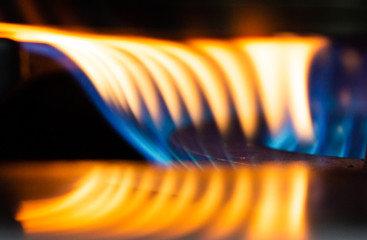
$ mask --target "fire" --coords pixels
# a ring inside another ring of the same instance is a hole
[[[35,27],[0,23],[0,35],[17,41],[48,44],[59,50],[74,62],[84,73],[97,91],[109,112],[104,114],[114,116],[111,121],[120,132],[151,158],[167,160],[171,158],[168,140],[170,134],[180,127],[191,123],[198,128],[207,120],[213,119],[222,135],[226,134],[231,126],[232,119],[237,118],[247,139],[252,140],[258,131],[258,123],[261,116],[259,105],[262,107],[267,125],[274,140],[283,127],[290,121],[299,141],[310,141],[314,139],[314,132],[310,111],[307,82],[310,63],[317,51],[328,43],[325,39],[318,37],[304,37],[284,36],[269,38],[247,38],[228,40],[192,39],[183,43],[147,38],[99,35],[79,32],[71,32],[42,27]],[[156,153],[153,149],[162,149],[162,146],[168,146],[166,150]],[[169,121],[173,122],[173,126],[168,125]],[[121,127],[130,124],[127,128]]]
[[[293,37],[286,37],[278,39],[263,39],[239,40],[239,45],[244,52],[250,55],[257,73],[257,83],[262,101],[266,119],[272,133],[274,137],[284,123],[287,107],[291,116],[294,128],[299,138],[310,141],[313,140],[313,130],[311,117],[309,109],[307,90],[308,71],[311,60],[316,51],[326,44],[325,40],[318,38],[308,39]]]
[[[201,170],[197,168],[162,168],[124,163],[93,163],[68,194],[36,200],[24,200],[15,219],[21,222],[28,239],[133,239],[137,238],[154,239],[172,239],[194,236],[205,239],[227,239],[231,238],[260,239],[307,239],[307,220],[305,215],[309,170],[304,165],[266,165],[256,168],[242,167],[236,170],[208,167]]]
[[[210,40],[196,40],[192,43],[213,59],[223,73],[227,82],[227,86],[231,94],[230,95],[233,99],[234,104],[243,130],[245,134],[248,138],[252,138],[255,133],[257,122],[257,112],[256,107],[255,92],[253,84],[251,80],[251,74],[249,68],[243,66],[248,66],[246,59],[240,54],[238,49],[234,45],[219,41]]]

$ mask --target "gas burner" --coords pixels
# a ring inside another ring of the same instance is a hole
[[[279,150],[263,146],[259,143],[248,142],[243,136],[237,125],[237,130],[235,122],[232,126],[231,134],[224,137],[219,134],[214,123],[203,126],[200,131],[191,126],[179,130],[171,135],[171,140],[172,148],[184,156],[183,159],[193,159],[200,164],[205,164],[241,166],[262,165],[260,164],[276,162],[280,164],[289,163],[305,163],[310,166],[318,168],[346,168],[365,169],[365,159],[349,158],[327,156]]]

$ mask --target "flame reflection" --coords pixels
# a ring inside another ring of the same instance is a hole
[[[128,139],[150,159],[160,159],[160,163],[169,163],[172,158],[180,159],[170,146],[169,136],[180,127],[192,124],[198,129],[204,122],[214,120],[222,136],[228,133],[233,119],[237,119],[247,139],[253,139],[259,129],[259,119],[262,115],[259,105],[263,108],[266,121],[273,140],[276,141],[283,127],[290,122],[295,130],[299,142],[314,140],[314,133],[309,107],[307,86],[309,65],[316,52],[326,44],[327,40],[317,37],[300,37],[286,36],[262,39],[248,38],[229,40],[192,39],[183,43],[145,38],[112,36],[63,31],[49,28],[0,23],[0,35],[18,41],[32,43],[42,43],[54,47],[64,54],[82,71],[78,76],[83,86],[89,86],[92,97],[106,117],[122,135]],[[32,51],[34,47],[24,44]]]
[[[179,238],[228,239],[307,239],[307,229],[305,211],[309,178],[309,170],[303,165],[264,165],[257,168],[240,167],[236,171],[224,168],[205,167],[201,170],[193,167],[185,168],[164,168],[124,163],[94,163],[76,183],[70,192],[57,196],[34,200],[23,200],[15,219],[21,222],[28,239],[175,239]]]

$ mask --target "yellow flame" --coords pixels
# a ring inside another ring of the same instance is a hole
[[[192,236],[205,239],[228,239],[232,237],[251,239],[307,239],[307,220],[305,214],[308,180],[308,169],[302,165],[264,165],[256,169],[241,167],[236,170],[207,168],[200,170],[196,168],[159,168],[129,164],[110,164],[96,163],[92,170],[88,170],[70,193],[46,199],[22,201],[16,219],[21,222],[28,239],[133,239],[137,238],[156,239],[173,239]]]
[[[281,129],[286,113],[288,107],[296,133],[301,139],[309,141],[313,139],[313,130],[308,100],[307,90],[308,71],[312,56],[322,47],[326,44],[326,40],[321,38],[311,38],[287,37],[288,36],[275,39],[264,38],[258,39],[242,39],[238,40],[238,44],[245,53],[249,54],[257,73],[257,83],[265,114],[266,119],[273,136]]]
[[[145,106],[158,130],[164,117],[160,100],[160,95],[177,127],[182,124],[185,109],[195,125],[199,126],[206,116],[204,106],[208,105],[220,131],[224,134],[230,128],[233,106],[245,135],[250,139],[256,134],[258,118],[257,93],[259,95],[267,123],[273,136],[283,127],[288,112],[297,135],[302,140],[313,140],[313,129],[308,101],[307,88],[308,73],[310,62],[317,51],[326,44],[326,40],[318,37],[302,37],[245,38],[232,41],[193,39],[186,43],[182,43],[144,38],[112,36],[63,31],[49,28],[0,23],[0,35],[19,41],[45,43],[55,47],[72,59],[87,75],[102,97],[111,107],[129,112],[140,122],[144,122],[141,106]]]
[[[192,43],[203,51],[214,60],[224,74],[226,80],[231,93],[231,96],[234,102],[239,120],[243,130],[247,137],[251,138],[255,133],[257,122],[257,113],[254,88],[253,88],[250,74],[245,59],[232,44],[219,41],[197,40]]]
[[[308,92],[307,85],[309,64],[310,65],[312,57],[321,46],[325,45],[325,41],[320,40],[300,41],[297,43],[290,43],[287,47],[287,54],[289,63],[288,68],[288,89],[290,114],[292,119],[295,130],[298,136],[309,141],[314,139],[311,116],[309,111]]]

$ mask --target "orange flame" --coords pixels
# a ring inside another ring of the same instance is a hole
[[[313,140],[313,130],[307,94],[307,88],[308,70],[312,57],[320,48],[326,44],[326,40],[319,38],[312,38],[308,39],[296,37],[285,37],[277,39],[242,39],[238,41],[239,45],[246,53],[250,55],[257,73],[257,83],[262,101],[266,119],[271,131],[274,135],[279,131],[283,123],[287,107],[289,109],[293,124],[298,137],[304,140]]]
[[[110,164],[96,163],[92,170],[87,171],[71,192],[57,197],[23,201],[16,217],[22,224],[28,237],[32,239],[133,239],[137,238],[156,239],[169,239],[193,236],[205,239],[227,239],[233,237],[251,239],[307,239],[307,231],[305,211],[308,181],[308,169],[302,165],[287,165],[283,166],[265,165],[257,169],[242,167],[236,170],[207,168],[200,170],[196,168],[171,168],[165,169],[127,164]]]
[[[34,27],[0,23],[0,35],[20,41],[40,42],[52,45],[66,54],[85,72],[97,89],[102,97],[110,106],[127,111],[130,110],[138,121],[142,122],[142,105],[146,106],[158,130],[163,117],[159,96],[163,98],[170,114],[177,127],[182,124],[183,109],[186,109],[196,127],[204,120],[204,103],[207,102],[220,131],[225,134],[230,125],[231,109],[233,105],[245,135],[250,139],[254,136],[257,128],[258,113],[256,99],[256,95],[258,91],[270,131],[274,136],[284,124],[286,112],[289,112],[295,130],[300,140],[313,140],[313,128],[310,113],[307,92],[308,69],[312,56],[327,43],[325,39],[314,37],[303,38],[299,37],[257,38],[246,38],[233,41],[223,41],[199,39],[193,39],[186,43],[178,43],[167,41],[141,38],[106,36],[75,32],[70,32],[40,27]]]

